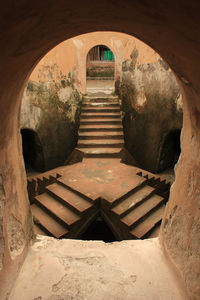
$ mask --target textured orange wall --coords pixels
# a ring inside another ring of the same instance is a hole
[[[115,56],[115,76],[116,78],[121,76],[122,64],[123,61],[130,58],[130,55],[135,47],[138,51],[137,64],[141,64],[156,61],[158,54],[152,49],[139,40],[129,35],[121,33],[115,32],[96,32],[92,33],[84,34],[71,39],[69,39],[60,44],[47,53],[42,59],[31,74],[30,79],[36,81],[47,81],[48,77],[44,77],[44,66],[50,66],[56,63],[62,73],[67,75],[69,71],[74,74],[75,80],[77,87],[81,92],[85,93],[86,83],[86,58],[88,53],[90,49],[96,45],[102,44],[108,46],[113,52]]]

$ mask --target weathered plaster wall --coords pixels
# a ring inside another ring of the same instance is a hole
[[[1,299],[6,299],[24,259],[30,239],[29,226],[31,219],[25,184],[25,175],[21,148],[17,131],[17,118],[25,82],[36,64],[48,51],[62,41],[84,33],[99,30],[112,30],[134,35],[153,47],[169,64],[179,79],[183,101],[184,112],[182,136],[182,153],[176,171],[176,179],[172,189],[163,224],[168,223],[162,231],[160,237],[166,256],[171,259],[171,267],[175,266],[180,279],[182,279],[191,299],[199,300],[200,288],[199,281],[200,275],[199,264],[200,260],[199,245],[199,227],[200,221],[199,198],[199,189],[200,163],[199,159],[200,139],[199,135],[200,131],[200,92],[199,88],[200,84],[199,70],[200,66],[200,26],[199,15],[200,5],[199,1],[193,0],[188,2],[184,0],[170,1],[156,1],[153,6],[151,1],[108,1],[94,2],[87,0],[81,6],[79,1],[70,1],[60,0],[59,5],[54,1],[35,1],[34,5],[29,1],[22,0],[15,2],[7,1],[0,4],[1,27],[0,44],[1,53],[0,58],[0,84],[1,88],[0,99],[0,122],[2,130],[0,132],[0,155],[1,159],[0,170],[3,180],[4,194],[1,198],[5,205],[1,225],[3,229],[3,237],[5,248],[3,255],[3,267],[0,273],[0,293]],[[24,251],[12,260],[10,254],[7,229],[8,217],[13,214],[22,225],[24,231],[25,241]]]
[[[69,39],[60,44],[47,53],[39,63],[31,74],[30,79],[37,82],[40,81],[46,81],[51,80],[51,74],[46,74],[44,66],[53,66],[55,62],[63,74],[71,73],[76,86],[80,92],[85,93],[86,89],[86,61],[87,55],[91,48],[100,44],[105,45],[111,49],[115,57],[115,79],[121,78],[122,72],[122,62],[130,57],[132,52],[136,47],[138,54],[137,61],[141,64],[147,62],[152,62],[156,61],[156,52],[139,40],[127,34],[116,32],[107,32],[94,32],[77,36],[74,38]]]
[[[72,151],[76,145],[77,139],[77,133],[79,125],[79,117],[81,101],[81,96],[75,88],[72,82],[72,79],[65,76],[54,62],[53,66],[40,66],[40,77],[38,76],[40,83],[35,83],[29,80],[27,87],[24,93],[21,109],[21,122],[20,127],[33,130],[36,132],[41,144],[44,160],[42,167],[38,166],[37,171],[43,171],[51,169],[64,164],[67,157]],[[49,79],[47,83],[43,81],[44,76]]]
[[[167,137],[168,133],[182,128],[182,102],[179,88],[174,75],[169,68],[157,54],[155,62],[141,63],[137,60],[139,52],[136,47],[131,54],[131,58],[123,63],[122,69],[123,73],[121,82],[116,89],[122,100],[122,109],[124,113],[123,121],[125,137],[125,143],[127,148],[142,168],[155,172],[162,171],[166,166],[170,167],[170,157],[164,158],[162,150],[165,138]]]

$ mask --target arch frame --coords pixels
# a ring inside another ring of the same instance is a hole
[[[197,246],[198,230],[200,221],[199,208],[199,188],[200,166],[199,155],[200,141],[199,137],[200,127],[200,89],[199,67],[200,57],[200,25],[199,18],[200,2],[193,0],[188,3],[182,0],[167,2],[158,1],[153,5],[148,1],[144,2],[126,0],[122,2],[109,2],[102,0],[101,4],[85,1],[83,7],[78,0],[71,3],[61,0],[58,7],[54,1],[35,2],[34,6],[24,0],[10,6],[10,2],[3,3],[1,9],[1,21],[3,30],[0,41],[1,47],[1,68],[0,81],[2,89],[0,97],[0,119],[3,130],[0,135],[1,143],[0,151],[1,163],[1,189],[3,196],[1,202],[3,206],[1,221],[5,251],[1,253],[3,258],[0,279],[2,285],[1,294],[2,299],[6,298],[16,277],[27,252],[29,243],[32,237],[30,210],[27,197],[21,147],[19,143],[19,131],[17,134],[17,117],[23,90],[27,80],[33,68],[44,54],[59,42],[76,35],[97,30],[112,30],[134,35],[144,41],[159,53],[167,62],[177,75],[183,97],[184,107],[184,124],[181,138],[182,146],[182,151],[176,170],[176,180],[171,191],[170,199],[165,214],[160,237],[162,248],[173,266],[184,281],[191,298],[198,299],[199,291],[199,259]],[[17,221],[25,237],[19,254],[13,260],[10,253],[11,248],[8,231],[9,218],[12,214]]]

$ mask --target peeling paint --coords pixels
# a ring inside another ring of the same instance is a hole
[[[13,260],[19,255],[23,252],[25,245],[25,237],[22,225],[16,218],[12,213],[8,218],[7,227],[8,241],[8,245],[10,253],[11,259]]]

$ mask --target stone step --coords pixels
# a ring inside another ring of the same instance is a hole
[[[92,108],[105,108],[109,107],[111,108],[115,108],[119,109],[120,107],[119,101],[114,101],[116,102],[98,102],[100,103],[94,102],[83,102],[82,104],[82,108],[86,109],[89,108],[89,109]]]
[[[84,96],[83,99],[83,103],[86,102],[108,102],[106,103],[113,102],[119,102],[119,98],[116,96],[112,96],[106,97],[108,96],[102,97],[88,96]]]
[[[101,114],[102,113],[95,112],[97,113],[93,112],[91,113],[81,113],[80,118],[81,119],[86,119],[91,118],[89,119],[104,118],[112,118],[121,119],[121,114],[119,113],[111,113],[107,112],[109,113],[106,112]]]
[[[44,228],[52,235],[57,238],[59,238],[68,233],[68,228],[59,223],[55,220],[49,215],[45,211],[35,204],[32,204],[31,207],[32,213],[34,217],[40,225]]]
[[[85,153],[85,157],[90,158],[120,158],[120,152],[122,148],[81,148],[77,150],[79,150]]]
[[[122,139],[115,139],[117,140],[111,139],[100,139],[102,140],[97,139],[91,140],[92,139],[86,140],[87,139],[83,140],[79,140],[77,146],[78,148],[93,147],[116,147],[118,148],[123,146],[124,144],[124,140]]]
[[[160,227],[161,223],[160,225],[161,221],[160,223],[161,219],[153,228],[154,229],[152,229],[149,231],[148,231],[146,236],[144,237],[149,239],[150,238],[154,238],[159,236],[160,231]]]
[[[139,239],[144,237],[149,231],[153,229],[153,227],[157,224],[162,220],[165,209],[165,204],[158,208],[158,209],[154,211],[144,220],[130,231],[131,234],[135,237],[139,238]]]
[[[64,205],[59,201],[50,195],[46,193],[44,193],[40,195],[35,197],[35,201],[37,202],[52,214],[56,216],[56,218],[57,218],[63,221],[69,227],[76,222],[80,220],[80,217],[71,210]]]
[[[137,222],[160,204],[163,203],[164,199],[164,198],[154,194],[144,202],[128,213],[125,217],[121,218],[121,221],[130,228],[132,228],[136,222]]]
[[[81,119],[80,121],[80,125],[91,125],[89,124],[97,125],[104,124],[104,125],[111,124],[109,125],[113,124],[120,125],[122,124],[122,122],[120,118],[115,120],[116,119],[110,118],[92,118],[94,119],[90,118],[92,119]]]
[[[86,108],[82,108],[82,112],[85,113],[120,113],[120,106],[119,108],[115,108],[108,106],[106,107],[94,107]]]
[[[34,232],[35,234],[44,235],[48,235],[48,233],[37,225],[38,224],[34,224],[33,227]]]
[[[110,124],[99,124],[95,125],[95,127],[90,125],[90,124],[88,125],[81,125],[79,128],[79,132],[93,132],[108,131],[108,132],[111,131],[123,131],[123,127],[122,125]]]
[[[87,201],[80,196],[69,190],[65,187],[62,185],[58,183],[55,183],[46,187],[46,191],[50,193],[52,195],[56,197],[60,200],[61,200],[63,204],[70,208],[76,213],[79,215],[91,208],[92,204]]]
[[[78,138],[81,139],[123,139],[124,137],[123,131],[98,131],[96,132],[89,132],[91,133],[85,132],[79,132],[78,134]]]
[[[141,186],[141,188],[127,198],[122,201],[112,208],[112,211],[118,215],[120,217],[124,217],[124,216],[138,205],[154,192],[155,189],[149,186],[145,185],[146,186]]]

